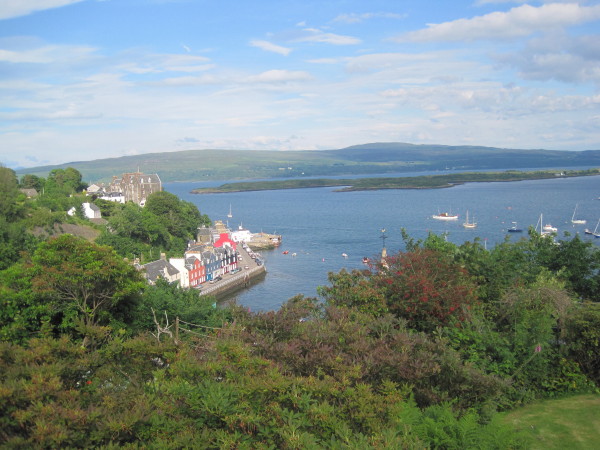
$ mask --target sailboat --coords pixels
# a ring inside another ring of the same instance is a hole
[[[477,225],[474,221],[470,222],[469,221],[469,213],[467,209],[466,214],[466,220],[463,224],[463,227],[471,229],[477,227]]]
[[[600,238],[600,234],[597,233],[598,226],[600,225],[600,219],[599,219],[595,228],[593,232],[590,230],[586,228],[584,231],[585,234],[594,235],[594,237]]]
[[[232,218],[233,217],[232,214],[231,203],[230,205],[229,212],[227,216],[228,218]]]
[[[578,205],[576,204],[574,212],[572,218],[571,222],[574,224],[585,224],[586,222],[586,220],[580,219],[575,219],[576,211],[577,211],[577,207]]]
[[[540,217],[536,226],[536,232],[539,224],[539,230],[540,235],[549,235],[558,231],[558,229],[550,224],[543,225],[543,216],[544,215],[540,214]]]

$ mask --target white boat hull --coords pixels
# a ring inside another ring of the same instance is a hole
[[[454,220],[458,220],[458,215],[452,216],[454,215],[433,215],[432,218],[438,220],[444,220],[449,221]]]

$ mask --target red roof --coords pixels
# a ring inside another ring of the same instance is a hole
[[[223,247],[225,243],[226,244],[233,248],[234,252],[236,250],[237,244],[229,238],[229,234],[227,233],[221,233],[219,239],[212,245],[216,248],[217,247]]]

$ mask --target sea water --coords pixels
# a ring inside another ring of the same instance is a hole
[[[544,223],[558,228],[559,239],[567,232],[600,245],[600,240],[583,233],[585,228],[594,229],[600,217],[600,176],[509,182],[469,183],[451,188],[437,189],[336,192],[337,188],[318,188],[214,194],[190,194],[194,188],[220,185],[224,182],[166,183],[164,189],[193,203],[212,220],[221,220],[233,229],[242,226],[253,232],[264,232],[282,235],[282,244],[278,249],[261,251],[267,270],[264,280],[247,289],[238,292],[228,299],[256,311],[276,309],[296,294],[312,297],[317,296],[317,286],[328,285],[327,273],[364,267],[362,261],[364,257],[374,258],[380,255],[384,244],[389,255],[404,249],[401,233],[402,227],[415,239],[425,238],[429,232],[444,234],[449,241],[458,244],[478,238],[489,248],[507,237],[512,240],[526,238],[528,226],[536,226],[542,214]],[[449,212],[460,215],[457,221],[439,221],[431,217],[439,212]],[[577,219],[586,219],[586,225],[572,225],[571,218],[577,204]],[[475,230],[462,227],[468,209],[469,220],[477,223]],[[506,233],[515,221],[524,233]],[[233,218],[227,218],[231,204]]]

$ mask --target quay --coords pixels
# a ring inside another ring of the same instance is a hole
[[[254,260],[243,246],[239,244],[238,251],[242,259],[238,261],[238,267],[242,270],[236,273],[228,273],[222,276],[222,280],[211,283],[204,283],[199,291],[201,295],[211,295],[219,298],[231,293],[249,286],[261,279],[266,275],[266,268],[263,263],[259,264]]]

